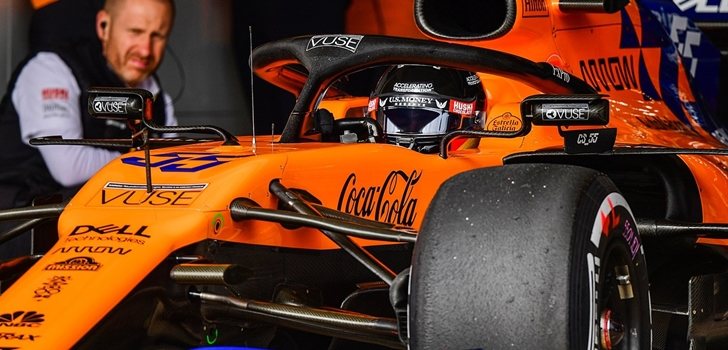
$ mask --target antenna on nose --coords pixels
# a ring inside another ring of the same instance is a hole
[[[250,79],[251,109],[252,136],[252,152],[255,153],[256,151],[256,144],[255,121],[255,110],[254,105],[255,107],[254,96],[254,79],[253,66],[252,62],[253,58],[252,54],[253,46],[252,39],[253,41],[252,30],[252,26],[249,26],[249,40],[250,62]]]

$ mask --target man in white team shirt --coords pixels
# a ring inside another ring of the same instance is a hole
[[[126,150],[86,146],[57,145],[36,147],[29,146],[29,140],[36,137],[57,135],[67,139],[92,138],[130,138],[130,132],[122,122],[90,118],[87,111],[87,89],[94,86],[131,87],[146,89],[155,94],[154,113],[155,123],[162,125],[176,125],[171,100],[161,89],[160,83],[154,74],[161,61],[174,18],[175,9],[173,0],[108,0],[96,16],[96,30],[99,40],[79,42],[32,54],[16,69],[0,107],[0,209],[28,205],[38,196],[56,193],[70,195],[104,165]]]

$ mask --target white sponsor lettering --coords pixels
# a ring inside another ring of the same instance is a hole
[[[452,112],[462,114],[473,114],[474,104],[475,103],[468,103],[455,100],[452,100],[451,107]]]
[[[596,323],[598,320],[596,313],[598,308],[597,302],[598,298],[598,290],[597,286],[599,278],[599,273],[600,259],[592,254],[587,252],[587,260],[589,297],[589,329],[587,347],[588,350],[592,350],[598,347],[598,342],[599,336],[597,332],[599,328]]]
[[[555,66],[552,66],[553,70],[553,75],[562,80],[568,83],[570,80],[570,75],[566,72],[559,68]]]
[[[309,51],[313,49],[325,47],[330,47],[344,49],[353,53],[355,53],[363,37],[362,35],[318,35],[310,38],[305,51]]]
[[[392,105],[397,106],[421,106],[419,107],[431,106],[433,103],[433,98],[414,96],[389,96],[389,101]]]
[[[432,83],[395,83],[393,87],[393,91],[398,92],[408,92],[417,93],[428,92],[432,92],[434,87]]]
[[[481,82],[478,76],[474,74],[467,77],[466,76],[466,81],[469,86],[476,85],[480,83]]]
[[[205,189],[209,185],[206,183],[199,183],[195,184],[153,184],[153,190],[197,190],[201,191]],[[146,184],[123,183],[117,182],[107,182],[104,187],[106,189],[138,190],[142,190],[146,191]]]
[[[672,0],[675,4],[681,11],[685,11],[694,8],[695,13],[728,13],[728,0],[720,0],[719,4],[715,5],[715,1],[703,0]],[[710,1],[714,4],[709,4]]]
[[[594,144],[598,142],[598,139],[599,133],[579,133],[577,137],[577,144],[584,145],[582,146],[587,146],[591,144]]]
[[[684,16],[672,15],[670,19],[665,19],[669,21],[670,33],[671,40],[677,45],[678,51],[688,67],[690,72],[691,76],[695,77],[699,60],[697,57],[693,57],[693,48],[699,47],[701,42],[701,33],[699,29],[694,27],[691,27],[688,18]]]
[[[93,107],[95,112],[100,113],[107,113],[122,114],[126,113],[127,97],[107,97],[102,96],[96,97],[93,101]]]
[[[545,117],[550,120],[588,120],[589,115],[588,104],[579,103],[577,104],[544,104],[543,108],[545,111]]]

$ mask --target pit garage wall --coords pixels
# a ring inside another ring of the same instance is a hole
[[[250,122],[247,91],[242,84],[250,78],[240,76],[240,71],[236,68],[232,49],[231,32],[231,0],[197,0],[195,1],[177,1],[177,18],[169,43],[170,50],[166,54],[159,72],[164,87],[175,100],[176,115],[182,125],[199,124],[212,124],[224,127],[235,134],[250,134]],[[28,52],[27,37],[29,20],[32,10],[29,0],[0,0],[0,96],[5,94],[6,86],[14,68]]]

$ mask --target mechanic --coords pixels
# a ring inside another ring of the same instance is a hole
[[[383,74],[370,98],[368,111],[382,126],[387,142],[409,148],[422,153],[439,153],[440,142],[447,133],[457,130],[482,130],[485,123],[485,93],[478,75],[472,72],[427,65],[399,65],[391,67]],[[460,138],[452,141],[449,146],[449,150],[476,148],[480,142],[478,138]]]
[[[107,0],[95,17],[96,39],[33,53],[16,68],[0,105],[0,170],[0,209],[30,205],[36,197],[59,193],[67,198],[104,165],[126,150],[87,146],[29,146],[29,140],[36,137],[56,135],[68,139],[93,138],[130,138],[130,131],[125,124],[112,120],[92,119],[87,112],[87,88],[94,86],[143,88],[155,94],[154,111],[155,123],[162,125],[176,125],[171,99],[162,89],[155,72],[161,61],[174,19],[175,7],[173,0]]]

